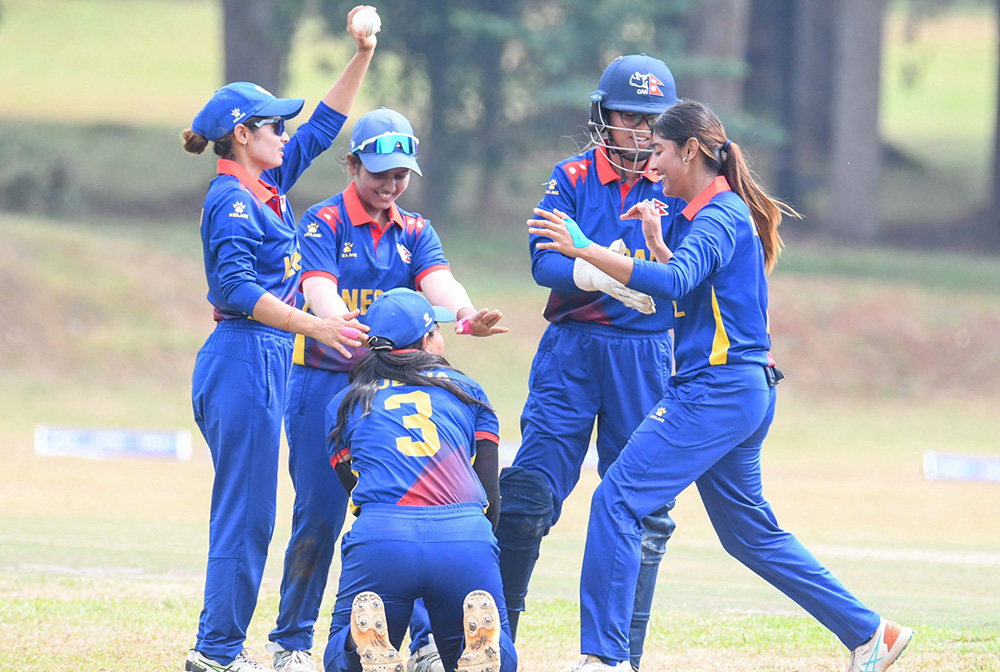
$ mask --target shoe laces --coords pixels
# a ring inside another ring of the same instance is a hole
[[[256,660],[250,657],[248,650],[257,655],[257,652],[245,647],[230,664],[232,668],[240,671],[267,672],[267,668]]]
[[[298,650],[283,650],[275,653],[274,657],[275,661],[275,670],[280,671],[287,670],[291,671],[308,670],[315,670],[311,655],[308,651]]]

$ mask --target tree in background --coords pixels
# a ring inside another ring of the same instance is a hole
[[[305,8],[305,0],[299,0],[222,0],[223,17],[224,75],[225,82],[250,81],[258,84],[277,95],[282,95],[287,81],[287,67],[292,38]]]
[[[508,179],[517,179],[516,170],[509,167],[511,156],[541,148],[550,149],[577,119],[582,130],[587,114],[587,99],[608,60],[621,54],[648,50],[681,71],[683,39],[679,21],[696,4],[691,0],[662,0],[656,3],[634,3],[623,0],[600,0],[567,7],[566,3],[539,0],[416,2],[409,0],[380,0],[378,7],[387,29],[379,48],[383,55],[372,65],[383,88],[374,96],[375,103],[401,107],[413,120],[422,139],[421,164],[427,178],[421,182],[423,206],[440,217],[451,217],[457,208],[471,214],[491,209],[505,194]],[[337,33],[348,5],[340,0],[318,0],[318,8],[331,32]],[[385,58],[386,51],[399,56],[394,60]]]

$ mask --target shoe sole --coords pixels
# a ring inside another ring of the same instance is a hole
[[[353,600],[351,619],[351,635],[361,662],[362,672],[403,672],[404,668],[400,653],[389,643],[386,618],[381,598],[375,592],[362,592]]]
[[[465,649],[458,662],[458,672],[500,672],[500,649],[499,642],[501,629],[499,613],[492,596],[487,591],[473,591],[466,597],[463,607],[463,618],[465,638]]]

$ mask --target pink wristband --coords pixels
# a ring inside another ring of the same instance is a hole
[[[456,324],[456,334],[462,335],[471,334],[473,330],[470,323],[471,319],[469,316],[460,320]]]
[[[348,326],[343,328],[341,333],[345,337],[353,340],[357,340],[360,333],[360,331],[356,328]]]

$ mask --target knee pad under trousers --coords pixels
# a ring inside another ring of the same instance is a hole
[[[553,493],[541,473],[517,467],[507,467],[500,472],[501,511],[496,533],[500,549],[500,566],[508,612],[519,612],[524,610],[524,601],[531,573],[538,557],[541,540],[548,532],[553,522],[554,510]]]

